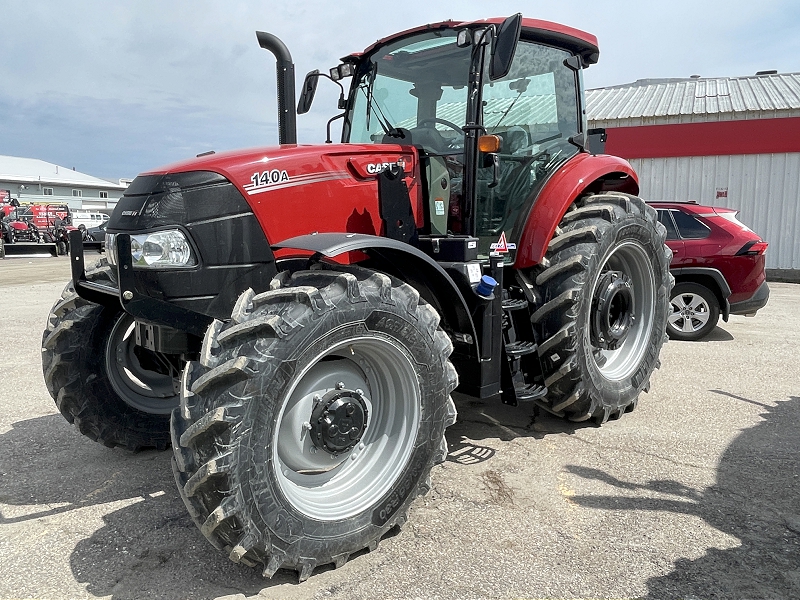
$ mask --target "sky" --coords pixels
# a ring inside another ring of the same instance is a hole
[[[87,1],[75,0],[0,0],[0,154],[40,159],[106,179],[131,178],[141,172],[204,152],[277,144],[275,58],[257,45],[255,30],[269,31],[284,40],[293,55],[299,86],[305,73],[316,68],[326,72],[343,56],[362,49],[387,35],[423,24],[450,19],[471,20],[522,12],[526,17],[555,21],[593,33],[599,40],[600,60],[583,74],[586,88],[611,86],[648,78],[703,76],[718,77],[751,75],[761,70],[800,72],[800,3],[796,0],[672,0],[667,2],[609,0],[475,1],[406,0],[399,2],[293,0],[280,3],[271,1],[149,0]],[[337,87],[322,80],[311,112],[298,117],[298,138],[301,143],[319,143],[325,140],[325,121],[336,112]]]

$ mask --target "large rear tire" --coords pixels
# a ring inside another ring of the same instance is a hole
[[[166,449],[170,444],[169,425],[170,413],[178,404],[177,381],[181,366],[177,358],[151,352],[135,345],[133,333],[133,319],[123,311],[91,303],[79,297],[70,283],[51,310],[42,341],[43,379],[61,414],[84,435],[109,447],[119,446],[134,451],[146,448]]]
[[[383,534],[405,522],[412,499],[428,490],[430,469],[447,456],[444,429],[455,421],[455,408],[449,394],[457,385],[457,374],[448,359],[453,344],[440,328],[437,311],[420,300],[416,290],[385,275],[363,269],[343,267],[347,272],[315,270],[278,275],[271,291],[256,295],[250,289],[239,298],[229,323],[214,322],[207,332],[199,363],[188,363],[184,375],[181,404],[172,417],[174,471],[180,494],[199,528],[212,544],[226,552],[233,561],[260,567],[269,578],[281,567],[298,571],[301,582],[320,564],[343,565],[352,553],[376,547]]]
[[[616,193],[583,197],[567,212],[549,245],[544,270],[538,273],[536,281],[544,303],[531,317],[542,339],[538,350],[545,373],[545,382],[548,388],[547,409],[575,421],[583,421],[593,418],[600,424],[636,406],[640,392],[648,390],[651,373],[660,365],[659,352],[666,338],[665,330],[673,279],[669,271],[671,252],[664,244],[666,233],[654,210],[637,197]]]

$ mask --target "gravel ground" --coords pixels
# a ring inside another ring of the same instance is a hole
[[[770,303],[754,318],[732,317],[702,343],[670,342],[662,352],[663,365],[635,411],[602,427],[580,426],[495,403],[458,396],[459,421],[447,431],[451,454],[447,462],[433,470],[433,491],[416,501],[404,530],[383,540],[376,551],[354,557],[342,569],[319,568],[307,582],[297,585],[295,573],[282,572],[265,581],[256,571],[234,564],[208,544],[190,520],[174,486],[167,453],[112,451],[81,436],[59,415],[43,384],[40,363],[40,336],[49,309],[69,276],[67,258],[0,260],[0,404],[0,566],[0,598],[148,598],[180,599],[243,598],[522,598],[783,599],[800,597],[800,436],[800,285],[773,283]]]

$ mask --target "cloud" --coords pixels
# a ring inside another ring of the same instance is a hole
[[[646,3],[627,1],[553,3],[496,1],[489,9],[484,1],[451,2],[410,0],[403,3],[341,1],[335,4],[318,0],[293,3],[134,0],[126,3],[37,1],[4,3],[0,54],[0,153],[47,159],[100,176],[119,177],[207,150],[277,142],[274,59],[256,44],[255,30],[272,31],[286,42],[294,56],[298,80],[314,67],[325,71],[342,57],[394,32],[449,18],[469,20],[523,11],[527,16],[560,22],[597,34],[601,49],[601,62],[586,72],[587,87],[618,84],[648,77],[744,75],[766,68],[796,69],[798,9],[792,2],[766,1],[757,4],[741,1]],[[326,119],[334,114],[338,89],[322,81],[312,113],[298,118],[301,142],[323,141]]]

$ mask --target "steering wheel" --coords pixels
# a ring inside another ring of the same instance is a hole
[[[449,127],[454,130],[458,133],[463,136],[464,134],[463,129],[450,121],[436,117],[424,119],[417,124],[418,127],[423,127],[425,123],[439,123]]]
[[[457,138],[450,140],[444,140],[450,150],[453,150],[463,148],[463,140],[465,133],[463,129],[451,121],[436,117],[431,117],[418,122],[417,127],[420,128],[433,129],[435,132],[435,127],[426,127],[426,124],[440,123],[454,130],[461,136],[460,140]]]

